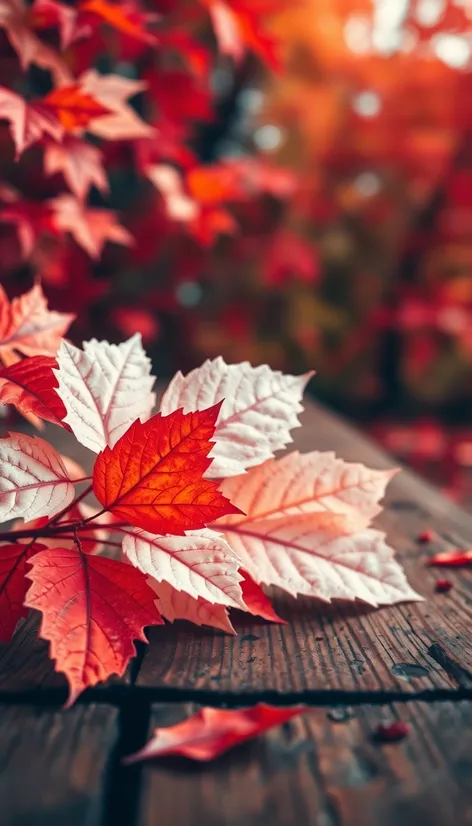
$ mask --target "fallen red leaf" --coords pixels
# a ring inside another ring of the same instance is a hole
[[[436,536],[435,532],[431,530],[426,530],[426,531],[419,533],[417,537],[417,541],[423,543],[428,543],[434,540]]]
[[[13,404],[24,415],[30,414],[62,426],[62,420],[66,414],[66,409],[56,390],[59,384],[52,370],[58,366],[55,358],[44,356],[34,356],[13,364],[6,368],[0,370],[0,404]]]
[[[402,721],[395,721],[389,724],[379,724],[376,729],[375,734],[375,739],[379,742],[398,742],[406,738],[409,734],[409,725]]]
[[[25,605],[43,613],[40,636],[50,642],[51,657],[56,661],[56,669],[65,674],[70,685],[69,706],[82,691],[113,674],[122,675],[131,657],[135,655],[134,639],[147,642],[143,627],[163,623],[155,604],[155,595],[140,572],[124,563],[62,547],[47,549],[35,555],[31,561],[32,567],[26,576],[33,581],[26,596]]]
[[[212,760],[239,744],[253,738],[274,727],[282,724],[292,718],[308,711],[306,706],[286,708],[278,708],[264,704],[259,704],[254,707],[234,710],[224,710],[205,707],[191,717],[171,727],[155,729],[153,737],[145,747],[136,753],[125,758],[124,763],[129,764],[142,760],[170,755],[179,755],[198,761],[204,762]]]
[[[437,579],[435,587],[435,593],[445,593],[449,592],[452,588],[453,584],[450,580],[444,579]]]
[[[186,530],[200,529],[223,514],[240,513],[218,489],[218,484],[202,476],[211,464],[208,454],[213,446],[212,440],[221,403],[206,410],[185,414],[179,409],[167,416],[157,414],[144,424],[137,419],[112,448],[107,447],[98,455],[93,472],[93,485],[96,496],[105,509],[110,510],[115,516],[152,533],[183,535]]]
[[[454,550],[452,551],[447,551],[436,554],[428,559],[428,565],[435,566],[443,566],[447,567],[466,566],[472,564],[472,550]]]

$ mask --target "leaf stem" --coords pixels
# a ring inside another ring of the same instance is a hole
[[[92,485],[88,485],[82,492],[50,521],[49,526],[58,523],[62,517],[66,514],[81,502],[92,490]],[[95,517],[91,517],[90,519],[84,521],[90,521]]]

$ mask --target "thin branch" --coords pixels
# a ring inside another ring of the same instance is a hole
[[[62,516],[66,514],[81,502],[92,490],[92,485],[88,485],[81,494],[80,494],[51,520],[49,525],[53,525],[60,522]]]

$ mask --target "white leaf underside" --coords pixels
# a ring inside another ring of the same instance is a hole
[[[165,415],[182,406],[185,412],[204,409],[224,399],[215,434],[215,445],[209,455],[214,459],[207,475],[218,479],[243,473],[246,469],[260,464],[291,442],[290,430],[299,426],[298,414],[304,409],[300,403],[304,389],[312,374],[299,376],[285,375],[264,365],[253,367],[247,362],[227,366],[222,358],[218,357],[212,361],[208,361],[185,377],[179,372],[175,375],[162,399],[161,412]]]
[[[190,531],[184,536],[158,536],[138,529],[126,534],[123,540],[123,550],[129,561],[138,569],[158,582],[165,581],[178,591],[184,592],[195,599],[200,598],[212,603],[245,609],[240,584],[243,578],[239,571],[240,560],[220,535],[210,530]]]
[[[38,437],[31,437],[11,432],[8,437],[0,440],[0,522],[15,518],[26,518],[30,520],[44,516],[53,517],[71,502],[74,496],[74,486],[58,453],[46,442]]]
[[[185,620],[199,626],[208,626],[216,628],[233,635],[236,633],[230,621],[227,608],[223,605],[213,604],[201,598],[196,599],[183,591],[178,591],[166,582],[158,582],[149,577],[148,583],[156,593],[157,597],[156,604],[159,611],[166,620],[172,623],[177,620]]]
[[[270,519],[228,526],[225,533],[227,540],[241,558],[243,566],[259,584],[275,585],[294,595],[303,594],[329,602],[333,599],[351,600],[358,599],[375,606],[409,600],[422,600],[408,584],[402,568],[394,559],[393,550],[386,544],[384,534],[370,528],[353,534],[323,530],[323,515],[307,514],[278,520]]]
[[[269,460],[264,465],[236,478],[225,480],[220,488],[229,499],[247,515],[232,515],[223,519],[235,523],[257,519],[280,518],[287,515],[322,512],[345,515],[360,527],[365,527],[382,509],[378,502],[384,497],[386,486],[397,470],[375,470],[358,463],[350,463],[338,458],[331,452],[313,452],[301,454],[296,451],[276,460]]]
[[[142,347],[140,334],[136,334],[127,341],[117,345],[92,340],[84,343],[83,351],[64,341],[58,353],[58,369],[54,371],[59,382],[58,393],[66,406],[67,414],[64,420],[71,428],[78,441],[96,453],[108,445],[112,447],[136,419],[147,420],[155,404],[155,394],[151,392],[155,379],[150,375],[151,365]]]

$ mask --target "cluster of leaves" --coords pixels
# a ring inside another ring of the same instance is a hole
[[[58,309],[80,309],[81,332],[89,335],[97,305],[102,308],[102,322],[117,339],[137,329],[150,344],[160,335],[156,312],[178,312],[178,283],[196,280],[191,270],[204,267],[210,249],[223,236],[238,236],[241,214],[257,199],[285,200],[294,190],[294,176],[272,168],[263,159],[243,158],[203,164],[193,149],[201,127],[215,122],[219,96],[213,85],[220,59],[237,68],[252,54],[272,68],[280,67],[281,51],[269,28],[271,13],[283,5],[282,0],[83,0],[73,4],[58,0],[0,0],[0,145],[3,149],[0,176],[1,279],[17,282],[38,274],[54,293]],[[165,262],[165,274],[162,279],[158,262]]]
[[[122,674],[134,652],[134,639],[145,640],[144,627],[181,618],[233,632],[227,609],[245,610],[273,621],[279,620],[262,586],[277,586],[292,595],[305,594],[328,602],[333,599],[360,599],[373,606],[417,599],[384,536],[369,524],[381,510],[379,502],[394,472],[374,470],[338,459],[331,452],[290,453],[278,460],[273,455],[291,442],[290,431],[298,425],[303,391],[312,374],[293,376],[245,362],[229,366],[220,357],[185,375],[179,372],[172,379],[155,414],[154,379],[139,334],[118,345],[92,339],[80,349],[62,338],[72,317],[48,311],[39,284],[12,302],[0,294],[0,355],[6,363],[0,374],[0,402],[12,404],[32,421],[45,420],[67,431],[92,454],[93,471],[90,477],[42,438],[12,432],[0,441],[0,521],[15,520],[14,524],[0,534],[0,637],[7,640],[29,608],[42,611],[41,636],[48,640],[56,668],[68,677],[71,703],[81,691],[114,673]],[[122,560],[105,555],[118,546]],[[93,493],[95,505],[83,501]]]

